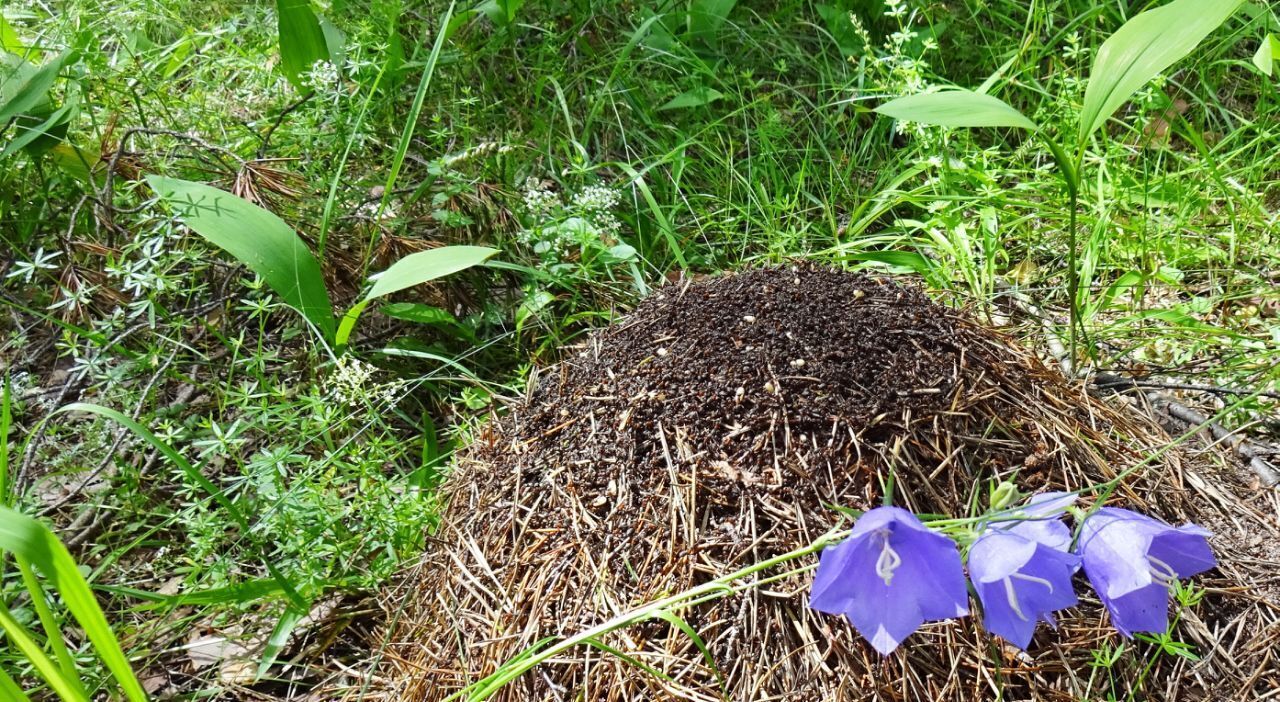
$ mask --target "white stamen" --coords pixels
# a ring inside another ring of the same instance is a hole
[[[1167,587],[1178,578],[1176,571],[1167,563],[1155,557],[1148,554],[1146,557],[1149,563],[1148,568],[1149,572],[1156,581]]]
[[[876,562],[875,569],[877,575],[885,582],[886,586],[891,585],[891,581],[895,571],[902,563],[900,556],[889,545],[888,535],[887,534],[882,537],[882,549]]]
[[[1023,621],[1031,621],[1022,611],[1015,592],[1011,579],[1007,577],[1002,580],[1004,585],[1008,602],[1013,612]]]
[[[1036,583],[1048,588],[1049,594],[1053,594],[1054,590],[1051,582],[1045,579],[1020,573],[1014,573],[1009,576],[1011,577]]]

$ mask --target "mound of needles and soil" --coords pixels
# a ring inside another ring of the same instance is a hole
[[[821,268],[775,268],[666,287],[542,374],[530,396],[492,423],[465,454],[444,489],[448,506],[421,566],[392,595],[392,678],[405,700],[444,700],[547,637],[565,638],[638,606],[808,544],[841,523],[841,508],[866,509],[880,503],[892,472],[895,504],[923,513],[963,516],[982,503],[992,481],[1012,479],[1024,490],[1073,490],[1097,484],[1161,452],[1121,484],[1108,503],[1145,510],[1170,522],[1194,521],[1211,529],[1220,567],[1195,581],[1208,591],[1196,606],[1178,612],[1172,637],[1187,644],[1200,660],[1163,653],[1153,643],[1132,643],[1108,666],[1097,661],[1122,643],[1083,586],[1081,606],[1063,613],[1058,632],[1042,628],[1025,654],[982,632],[979,616],[927,625],[884,660],[844,620],[807,609],[811,572],[796,573],[678,612],[699,637],[657,618],[604,636],[600,647],[580,646],[527,673],[491,697],[500,700],[856,700],[1099,699],[1112,695],[1165,700],[1249,699],[1280,686],[1272,645],[1279,635],[1280,591],[1275,579],[1275,496],[1249,487],[1238,466],[1217,452],[1178,446],[1150,419],[1088,395],[1003,336],[892,281]]]

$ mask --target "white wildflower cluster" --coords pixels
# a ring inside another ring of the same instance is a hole
[[[386,383],[376,383],[373,379],[378,369],[373,365],[349,356],[339,358],[333,371],[323,382],[323,389],[328,398],[346,405],[357,405],[366,401],[378,404],[389,404],[397,400],[405,385],[405,381],[397,380]]]
[[[530,226],[519,233],[518,238],[540,255],[553,260],[559,260],[568,256],[573,249],[608,249],[614,246],[622,225],[614,213],[621,200],[619,192],[611,188],[599,185],[588,186],[565,200],[557,193],[544,187],[538,179],[531,178],[526,181],[523,199]]]
[[[616,237],[621,228],[621,223],[612,212],[619,204],[622,198],[617,191],[607,187],[596,185],[587,187],[572,197],[572,204],[579,214],[588,218],[599,232],[609,237]]]
[[[611,210],[619,204],[621,198],[615,190],[602,186],[594,185],[586,188],[573,196],[572,201],[575,206],[581,210],[594,212]]]
[[[333,94],[340,92],[341,78],[338,68],[332,62],[325,60],[316,60],[302,78],[303,84],[322,94]]]
[[[524,207],[529,215],[535,218],[542,218],[552,214],[561,207],[562,203],[558,195],[551,190],[543,188],[541,183],[538,179],[531,177],[525,180],[523,199]]]

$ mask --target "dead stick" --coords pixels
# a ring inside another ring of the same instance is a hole
[[[1219,442],[1225,443],[1244,461],[1265,487],[1274,487],[1280,484],[1280,472],[1261,456],[1269,451],[1241,437],[1173,399],[1166,394],[1154,392],[1144,392],[1150,402],[1158,406],[1163,406],[1170,417],[1194,426],[1205,425]],[[1069,376],[1077,375],[1070,358],[1062,352],[1062,346],[1048,319],[1025,295],[1013,291],[1008,297],[1022,312],[1040,321],[1052,354],[1057,358],[1065,374]],[[1142,383],[1127,377],[1113,373],[1101,372],[1093,376],[1091,383],[1096,389],[1108,389],[1117,393],[1132,390],[1142,391]]]
[[[1266,487],[1273,487],[1280,484],[1280,473],[1261,456],[1267,450],[1218,424],[1210,421],[1198,412],[1157,393],[1148,393],[1148,399],[1163,404],[1168,415],[1177,420],[1192,426],[1206,425],[1216,440],[1232,448],[1239,457],[1245,461]]]

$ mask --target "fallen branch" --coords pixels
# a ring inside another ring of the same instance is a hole
[[[1243,437],[1181,403],[1165,393],[1152,391],[1151,388],[1170,389],[1182,389],[1225,394],[1277,397],[1280,393],[1275,393],[1205,385],[1154,382],[1137,380],[1112,372],[1096,372],[1089,378],[1091,389],[1115,392],[1141,392],[1154,407],[1162,408],[1169,418],[1190,426],[1206,426],[1217,441],[1231,448],[1258,478],[1263,486],[1270,488],[1280,485],[1280,472],[1263,457],[1276,452]],[[1048,317],[1023,294],[1011,291],[1006,297],[1025,314],[1039,321],[1052,354],[1066,375],[1080,377],[1086,370],[1076,371]]]
[[[1101,388],[1106,388],[1116,386],[1190,391],[1224,395],[1246,396],[1253,395],[1270,398],[1280,399],[1280,392],[1266,391],[1253,391],[1246,388],[1229,387],[1188,383],[1171,382],[1129,378],[1114,372],[1100,371],[1094,377],[1093,384]]]

